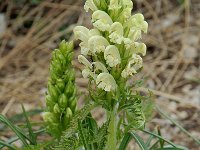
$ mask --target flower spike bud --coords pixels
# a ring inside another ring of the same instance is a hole
[[[92,69],[92,65],[91,64],[83,55],[79,55],[78,57],[78,61],[83,64],[87,67],[91,69]]]
[[[93,0],[86,0],[84,7],[85,11],[88,12],[89,10],[89,9],[93,11],[99,10],[98,9]]]
[[[111,42],[119,44],[123,43],[122,42],[124,37],[123,36],[124,33],[122,24],[118,22],[116,22],[112,24],[110,29],[110,33],[109,37]]]
[[[80,39],[82,41],[86,41],[88,38],[89,29],[85,28],[87,27],[81,26],[76,26],[73,31],[75,36],[75,39]]]
[[[89,39],[88,44],[91,51],[91,53],[95,55],[96,53],[97,51],[97,53],[104,52],[106,48],[109,44],[109,43],[106,38],[102,37],[104,36],[100,36],[96,35],[98,36],[93,36]]]
[[[138,54],[139,53],[143,55],[141,56],[145,56],[146,54],[146,49],[147,49],[145,44],[143,43],[134,42],[134,43],[130,50],[131,52],[131,54]]]
[[[109,15],[105,12],[100,10],[95,11],[92,15],[92,18],[93,26],[100,30],[101,31],[109,31],[110,27],[111,26],[113,22]]]
[[[99,71],[103,72],[108,73],[108,71],[106,67],[105,67],[103,63],[99,62],[93,62],[92,64],[94,67],[94,72]]]
[[[121,8],[121,5],[119,4],[119,0],[110,0],[109,9],[112,10],[117,10]]]
[[[109,45],[106,49],[104,53],[104,57],[106,61],[107,64],[111,67],[117,67],[115,66],[121,63],[121,58],[117,47],[113,45]]]
[[[142,66],[142,59],[139,55],[135,54],[133,54],[131,59],[128,63],[126,67],[122,72],[121,75],[123,78],[127,78],[128,76],[132,76],[132,75],[137,73],[137,70],[141,68]]]
[[[117,89],[117,85],[115,80],[112,75],[111,75],[108,73],[100,73],[97,77],[96,81],[97,87],[102,89],[108,92],[111,91],[115,91]]]

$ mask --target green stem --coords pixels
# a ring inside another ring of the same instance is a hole
[[[116,139],[117,135],[117,111],[118,105],[115,105],[114,108],[110,113],[110,123],[108,129],[109,134],[108,137],[107,149],[112,150],[116,150],[117,144],[117,137]]]

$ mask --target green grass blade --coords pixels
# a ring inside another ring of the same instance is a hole
[[[131,135],[135,140],[139,146],[140,146],[141,150],[148,150],[148,149],[144,142],[141,138],[140,136],[133,132],[131,132]]]
[[[156,108],[160,115],[161,115],[169,120],[174,124],[183,132],[196,142],[199,146],[200,144],[200,140],[199,140],[191,134],[177,122],[164,112],[157,106],[156,107]]]
[[[85,148],[85,150],[89,150],[88,147],[87,141],[86,141],[84,133],[82,126],[82,124],[79,120],[78,124],[78,128],[80,137],[83,144]]]
[[[19,138],[25,146],[28,146],[28,144],[26,140],[26,139],[30,140],[29,139],[24,133],[21,129],[14,125],[12,124],[14,123],[12,123],[5,117],[1,114],[0,115],[0,121],[7,125],[9,128],[10,126],[10,128]]]
[[[132,137],[133,136],[129,133],[126,133],[122,140],[121,144],[120,142],[119,150],[126,150],[126,148]]]
[[[11,150],[16,150],[13,146],[7,143],[0,140],[0,145],[4,146],[2,147],[7,147]]]
[[[28,118],[28,116],[23,105],[24,104],[21,104],[24,116],[26,120],[26,124],[28,129],[30,139],[32,140],[30,141],[32,145],[37,145],[35,133],[34,135],[32,127]]]
[[[164,146],[165,141],[163,139],[159,139],[160,147],[163,148]],[[158,135],[162,137],[161,132],[159,128],[157,128]]]
[[[6,144],[11,144],[16,141],[19,140],[19,137],[14,137],[10,138],[9,140],[7,140]],[[47,131],[45,129],[41,129],[37,131],[34,131],[34,134],[38,135],[39,134],[45,132],[43,131]],[[0,145],[0,149],[1,149],[6,146],[4,145]]]
[[[153,136],[163,140],[167,143],[171,145],[176,148],[176,145],[170,141],[156,134],[146,130],[141,130],[142,132],[147,133]]]
[[[154,137],[153,135],[150,135],[148,139],[147,138],[146,146],[149,147]]]

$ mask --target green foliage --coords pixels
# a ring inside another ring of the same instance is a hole
[[[62,41],[59,46],[59,49],[55,49],[53,52],[52,57],[50,68],[50,77],[48,83],[48,91],[46,96],[46,100],[47,110],[44,114],[43,117],[47,127],[47,129],[51,134],[57,138],[59,138],[64,130],[66,130],[67,127],[76,108],[76,101],[77,103],[76,97],[75,76],[75,75],[74,71],[72,67],[73,47],[73,43],[68,43],[64,41]]]
[[[53,149],[57,150],[74,149],[78,146],[79,146],[78,143],[79,142],[76,134],[78,131],[79,123],[83,121],[85,119],[92,109],[96,107],[96,105],[94,104],[88,104],[83,107],[83,108],[76,112],[68,125],[66,130],[63,133],[61,137],[59,142],[55,144],[54,143]]]

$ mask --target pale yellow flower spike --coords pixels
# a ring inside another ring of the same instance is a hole
[[[111,75],[108,73],[101,73],[97,76],[96,81],[97,87],[109,92],[110,91],[115,91],[117,89],[117,85],[115,80],[112,75]]]
[[[92,54],[95,55],[97,54],[95,53],[104,52],[106,48],[109,44],[110,43],[106,40],[107,39],[102,36],[100,36],[96,35],[98,36],[93,36],[89,39],[88,44]]]
[[[110,33],[109,37],[111,42],[118,44],[121,44],[124,38],[123,36],[124,32],[124,30],[122,24],[118,22],[116,22],[112,24],[110,29]]]
[[[104,53],[104,59],[105,59],[107,64],[111,67],[117,67],[115,66],[121,63],[121,58],[117,47],[113,45],[109,45],[106,49]]]
[[[143,62],[141,57],[139,55],[135,54],[133,54],[131,59],[128,63],[126,67],[122,72],[121,75],[123,78],[127,78],[128,76],[132,76],[132,75],[137,73],[137,70],[141,68],[142,66],[142,62]]]
[[[84,7],[85,11],[88,12],[90,8],[93,12],[94,11],[98,10],[98,9],[95,4],[93,0],[86,0]]]
[[[109,31],[110,27],[111,26],[113,22],[109,15],[105,12],[100,10],[95,11],[92,15],[92,18],[93,26],[100,30],[101,31]]]

